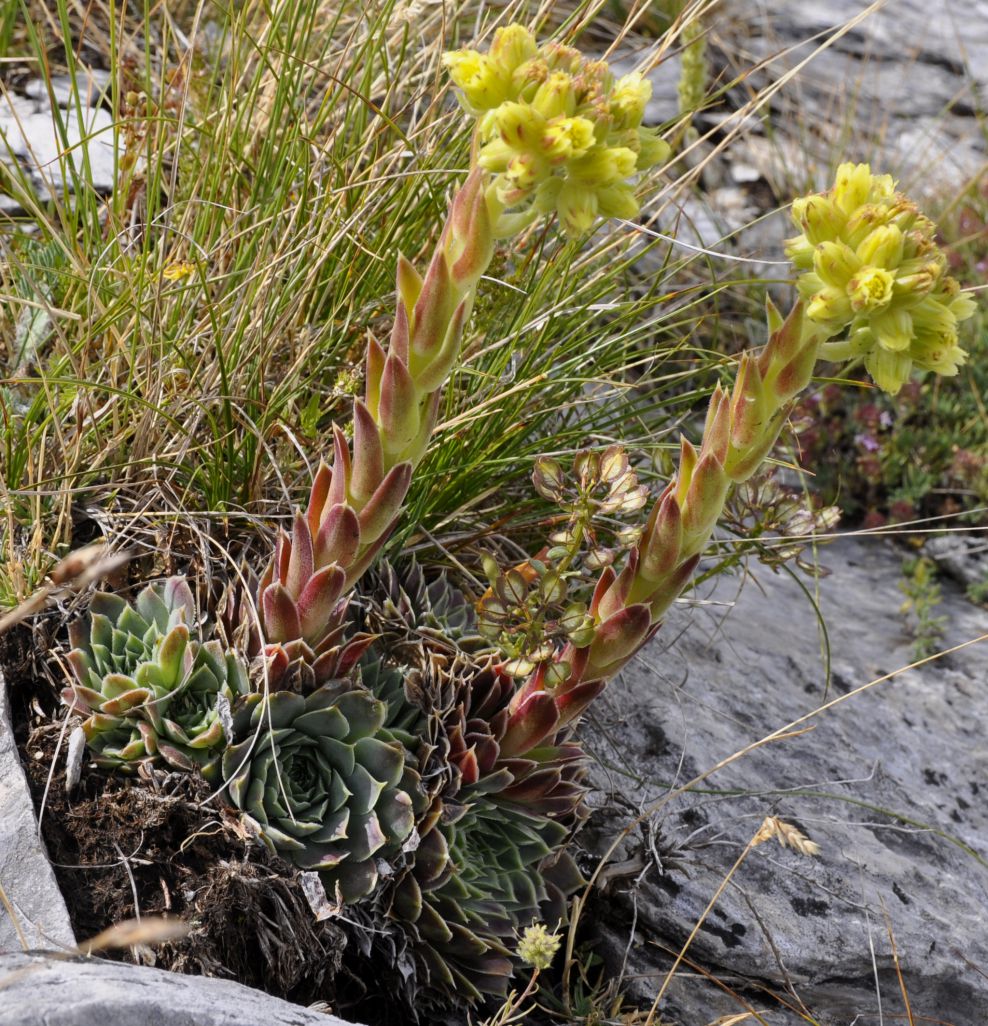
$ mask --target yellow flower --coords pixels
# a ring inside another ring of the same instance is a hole
[[[547,119],[559,117],[570,118],[575,114],[577,103],[576,93],[572,77],[564,72],[552,72],[539,86],[532,100],[532,106]]]
[[[171,282],[178,281],[193,275],[196,269],[194,264],[186,261],[179,262],[171,262],[164,267],[161,273],[161,277],[167,281]]]
[[[585,154],[594,144],[595,140],[593,123],[585,117],[560,118],[548,127],[542,141],[543,148],[547,157],[555,163]]]
[[[535,56],[537,52],[537,44],[529,30],[520,24],[514,23],[496,30],[490,49],[490,56],[505,72],[512,73],[526,61]]]
[[[640,125],[648,102],[652,94],[652,85],[637,71],[619,78],[610,97],[609,108],[610,114],[616,129],[636,128]]]
[[[892,273],[880,267],[864,267],[848,282],[848,293],[851,307],[857,312],[877,310],[888,306],[892,298],[894,279]]]
[[[474,114],[495,108],[506,99],[508,92],[507,84],[498,65],[488,57],[473,50],[461,50],[444,53],[443,61],[450,73],[450,77],[459,89],[464,106],[468,113]]]

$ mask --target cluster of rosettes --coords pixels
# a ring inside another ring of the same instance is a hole
[[[847,356],[864,356],[866,367],[879,388],[894,395],[907,380],[913,366],[952,376],[967,357],[958,341],[957,323],[973,314],[974,300],[960,294],[959,284],[945,273],[946,260],[935,239],[935,225],[910,201],[898,192],[890,175],[872,175],[869,165],[846,163],[839,167],[835,185],[829,192],[803,198],[792,203],[793,218],[802,233],[787,242],[787,253],[802,273],[798,283],[808,318],[832,338],[847,331]]]
[[[517,23],[498,30],[487,55],[471,49],[450,52],[443,57],[466,111],[478,119],[479,164],[496,176],[493,188],[497,200],[508,212],[500,216],[496,234],[507,236],[523,228],[541,214],[557,211],[566,234],[575,235],[590,229],[597,216],[632,218],[639,208],[628,177],[669,158],[669,146],[641,123],[652,85],[636,72],[615,80],[604,61],[587,60],[578,50],[552,42],[539,48],[530,32]]]

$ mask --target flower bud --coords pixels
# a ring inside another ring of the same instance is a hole
[[[490,57],[498,66],[501,71],[510,75],[522,64],[535,56],[537,49],[536,41],[529,30],[522,25],[516,23],[496,29],[490,49]]]
[[[880,346],[887,350],[897,352],[908,350],[913,337],[913,323],[912,318],[908,311],[900,308],[893,308],[871,317],[869,321],[869,328]]]
[[[850,302],[847,296],[842,291],[831,288],[825,288],[812,297],[806,308],[806,316],[812,320],[824,325],[835,325],[837,330],[851,319],[852,311]]]
[[[598,212],[601,216],[620,218],[627,220],[635,218],[639,211],[639,206],[631,186],[622,182],[599,188],[596,193],[598,202]]]
[[[881,267],[896,267],[902,262],[904,251],[904,236],[900,229],[894,225],[885,225],[873,229],[857,248],[857,257],[861,263]]]
[[[596,192],[577,182],[571,181],[563,184],[559,191],[556,202],[563,229],[567,235],[579,235],[589,230],[596,219],[598,208],[598,201]]]
[[[931,262],[922,266],[914,273],[897,275],[895,281],[895,295],[898,300],[912,304],[921,302],[923,297],[933,290],[942,271],[941,267],[935,262]]]
[[[522,153],[513,157],[505,170],[503,177],[496,190],[499,201],[507,206],[511,206],[526,198],[533,192],[548,173],[547,164],[532,153]]]
[[[494,113],[494,121],[503,142],[516,150],[533,150],[539,147],[546,125],[546,119],[530,106],[518,103],[508,102],[500,105]]]
[[[867,205],[858,209],[856,213],[849,218],[841,236],[850,247],[856,250],[867,238],[874,231],[880,227],[884,226],[887,220],[887,213],[880,207],[873,205]]]
[[[870,350],[865,359],[866,369],[879,388],[891,395],[895,395],[909,378],[912,366],[912,361],[909,355],[901,352],[893,352],[881,346],[876,346]]]
[[[643,127],[638,130],[638,156],[636,170],[642,171],[658,164],[663,164],[669,159],[672,151],[670,145],[657,136],[657,129]]]
[[[619,130],[638,126],[642,121],[648,101],[652,94],[652,84],[638,72],[633,72],[618,79],[610,98],[609,111],[614,127]]]
[[[967,355],[958,344],[956,331],[947,330],[939,332],[919,331],[909,351],[916,366],[947,376],[956,376],[959,366],[967,362]]]
[[[532,106],[545,118],[551,120],[558,117],[565,118],[573,117],[577,104],[572,77],[562,72],[554,72],[538,87],[532,100]]]
[[[850,278],[861,268],[862,260],[844,243],[837,241],[820,243],[815,249],[813,257],[813,266],[820,279],[828,286],[840,289],[846,289]]]
[[[833,201],[840,210],[849,215],[868,201],[872,190],[873,177],[867,164],[858,164],[844,163],[838,167],[835,184],[832,195]]]
[[[480,166],[486,170],[496,174],[505,171],[516,154],[516,151],[499,137],[494,137],[484,144],[479,152],[477,161]]]
[[[475,113],[495,108],[507,98],[507,85],[495,62],[488,57],[473,50],[460,50],[446,53],[443,58],[443,63],[449,70],[451,79],[460,91],[461,101],[468,113]]]
[[[822,195],[807,197],[793,203],[792,214],[797,223],[803,230],[810,243],[815,246],[822,242],[831,241],[837,238],[845,223],[845,219],[832,203]]]

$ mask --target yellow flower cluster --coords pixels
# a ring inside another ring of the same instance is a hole
[[[890,394],[896,393],[908,378],[913,366],[952,376],[967,358],[958,341],[957,324],[975,311],[974,301],[960,294],[958,283],[945,274],[946,260],[935,239],[935,226],[906,198],[895,191],[895,184],[889,175],[872,175],[869,165],[845,163],[839,167],[833,189],[795,201],[791,212],[801,234],[787,241],[787,253],[802,273],[797,286],[806,304],[806,316],[831,338],[848,332],[842,356],[863,356],[868,371],[877,385]]]
[[[479,164],[494,175],[494,194],[506,212],[499,218],[498,235],[512,235],[542,214],[557,211],[566,234],[577,235],[589,229],[598,216],[632,218],[639,210],[628,177],[669,158],[669,146],[641,123],[652,85],[636,72],[615,80],[605,62],[588,60],[578,50],[552,42],[539,48],[529,30],[515,23],[497,31],[487,55],[471,49],[449,52],[443,57],[465,110],[478,119]]]

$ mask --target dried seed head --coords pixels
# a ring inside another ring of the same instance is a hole
[[[795,827],[783,821],[777,817],[766,817],[752,841],[752,848],[773,839],[777,840],[783,847],[787,847],[803,855],[811,856],[818,855],[821,846],[807,837]]]
[[[558,934],[550,933],[544,924],[538,923],[530,926],[525,929],[518,943],[517,952],[522,961],[537,970],[544,970],[549,968],[561,945],[561,938]]]

